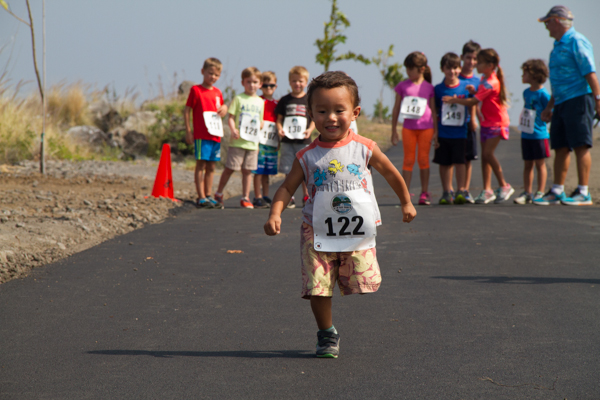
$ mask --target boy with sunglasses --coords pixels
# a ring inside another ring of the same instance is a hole
[[[261,89],[264,102],[264,125],[260,134],[258,160],[258,166],[254,172],[254,185],[255,197],[253,201],[254,208],[268,208],[272,200],[268,197],[269,193],[269,175],[277,175],[277,167],[279,144],[279,138],[277,130],[276,121],[277,120],[275,111],[278,101],[272,97],[277,87],[277,79],[275,73],[271,71],[267,71],[262,74],[262,84]]]

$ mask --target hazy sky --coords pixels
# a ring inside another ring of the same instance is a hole
[[[166,88],[170,88],[174,73],[177,73],[177,84],[184,79],[201,82],[200,68],[205,57],[218,57],[224,64],[224,73],[217,86],[222,88],[231,80],[238,91],[242,90],[240,73],[247,65],[275,71],[279,78],[278,97],[288,92],[287,73],[293,65],[305,65],[313,77],[324,70],[315,61],[315,40],[323,35],[323,22],[329,18],[330,2],[326,0],[256,0],[252,2],[235,0],[203,1],[181,0],[112,0],[96,1],[48,0],[46,4],[48,84],[81,81],[102,87],[111,83],[121,95],[129,87],[135,87],[144,99],[156,93],[159,74]],[[529,58],[548,59],[553,43],[542,23],[536,21],[555,5],[555,0],[463,0],[377,1],[339,0],[338,5],[352,23],[346,31],[348,39],[339,51],[350,50],[370,56],[394,43],[396,56],[391,61],[401,63],[408,53],[418,49],[426,54],[432,68],[434,85],[443,80],[438,61],[449,50],[460,54],[463,43],[470,39],[497,50],[514,100],[510,115],[514,124],[522,107],[521,64]],[[28,29],[0,8],[0,46],[8,45],[0,55],[0,72],[6,67],[11,49],[13,54],[8,66],[13,82],[35,79],[31,59],[31,39]],[[575,17],[575,28],[595,45],[596,66],[600,71],[600,0],[575,0],[562,3],[571,9]],[[381,87],[380,76],[375,67],[344,60],[330,68],[344,70],[359,83],[364,110],[370,114]],[[40,68],[41,64],[42,0],[31,0],[37,30]],[[14,12],[23,18],[27,16],[24,0],[7,0]],[[392,91],[386,91],[384,98],[387,105],[393,102]],[[24,91],[36,90],[33,81]]]

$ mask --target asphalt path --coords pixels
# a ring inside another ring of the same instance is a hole
[[[362,296],[334,296],[334,323],[341,336],[339,359],[315,359],[316,327],[307,301],[300,298],[299,245],[300,208],[283,212],[282,235],[267,238],[262,229],[269,210],[241,210],[237,199],[228,200],[225,211],[189,209],[159,225],[150,225],[33,272],[32,276],[0,285],[0,399],[233,399],[379,398],[436,399],[600,399],[600,207],[478,205],[417,207],[418,217],[410,224],[403,224],[397,199],[379,175],[374,181],[384,223],[378,231],[377,252],[384,280],[378,293]],[[522,185],[519,139],[501,143],[498,152],[509,181],[517,188]],[[430,186],[436,201],[442,193],[435,165]],[[476,161],[473,182],[475,196],[481,187],[480,163]],[[394,148],[387,153],[397,166],[401,166],[402,148]]]

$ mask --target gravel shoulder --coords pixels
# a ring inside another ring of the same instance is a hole
[[[30,270],[58,260],[96,245],[104,241],[150,224],[160,223],[184,210],[195,210],[193,203],[196,197],[192,171],[185,169],[184,163],[172,163],[175,197],[181,200],[177,202],[150,196],[158,163],[152,160],[139,160],[134,162],[71,161],[48,161],[46,175],[39,174],[39,163],[25,162],[17,166],[0,165],[0,283],[27,276]],[[233,174],[224,192],[226,199],[241,194],[241,182],[239,174]],[[215,187],[221,177],[218,170],[215,177]],[[211,210],[198,210],[198,212],[215,212]]]

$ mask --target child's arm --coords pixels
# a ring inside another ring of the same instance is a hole
[[[402,98],[402,96],[396,93],[395,102],[392,115],[392,133],[391,140],[393,145],[396,146],[400,140],[397,130],[398,118],[400,113],[400,109]]]
[[[281,138],[285,137],[285,133],[283,129],[283,115],[279,114],[278,113],[276,123],[278,134],[280,137]]]
[[[307,129],[304,133],[305,140],[311,137],[311,135],[315,128],[315,124],[312,120]]]
[[[555,100],[553,95],[552,95],[546,107],[543,112],[542,111],[540,118],[541,116],[542,121],[547,122],[547,123],[551,122],[552,116],[552,108],[553,110]]]
[[[392,188],[397,195],[401,203],[403,218],[403,222],[409,223],[414,219],[417,213],[410,199],[410,194],[403,178],[400,173],[383,152],[375,145],[369,164],[381,174]]]
[[[434,144],[434,148],[438,148],[439,147],[438,136],[438,122],[437,107],[435,101],[435,97],[431,97],[429,101],[430,109],[431,107],[433,121],[434,131],[433,140]]]
[[[190,113],[192,109],[191,107],[187,106],[185,106],[184,113],[184,118],[186,133],[185,140],[188,145],[192,145],[193,143],[193,133],[191,129],[190,118]]]
[[[475,132],[478,126],[477,122],[475,119],[477,115],[476,106],[472,106],[469,111],[471,116],[471,118],[469,122],[469,129],[470,131]]]
[[[229,114],[228,123],[231,133],[231,137],[234,141],[235,140],[240,138],[238,129],[236,128],[235,123],[235,117],[233,114]]]
[[[442,97],[442,101],[451,104],[458,104],[470,107],[476,106],[479,102],[479,100],[478,99],[474,97],[470,98],[459,98],[455,95],[454,97],[450,96],[446,96]]]
[[[283,183],[276,192],[273,199],[268,220],[264,226],[265,234],[272,236],[280,233],[281,221],[281,213],[288,204],[292,196],[300,185],[304,180],[304,174],[302,168],[298,159],[295,159],[290,172]]]

